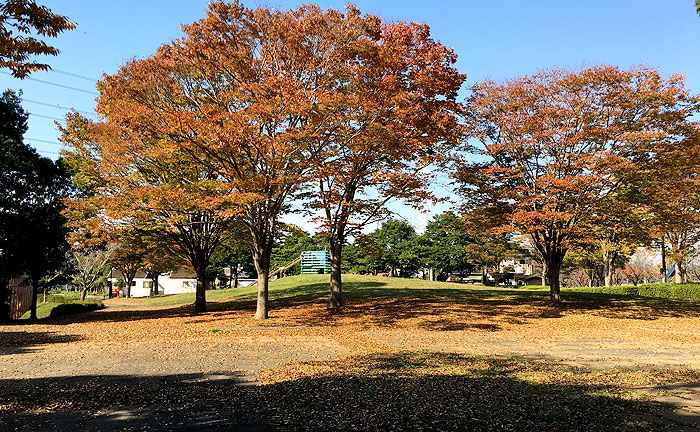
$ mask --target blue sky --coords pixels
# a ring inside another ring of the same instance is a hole
[[[459,56],[457,67],[468,76],[463,95],[469,85],[487,78],[498,80],[532,73],[540,69],[556,66],[574,68],[605,63],[618,65],[625,68],[641,64],[657,67],[665,74],[679,73],[687,76],[687,85],[692,91],[700,93],[700,17],[696,15],[693,0],[643,0],[533,1],[509,0],[432,1],[358,1],[354,3],[364,12],[378,15],[386,20],[426,22],[430,25],[434,38],[453,48]],[[28,132],[24,137],[44,155],[55,158],[60,148],[53,118],[62,118],[65,110],[71,107],[87,112],[94,110],[94,82],[104,73],[114,73],[120,64],[133,57],[144,57],[153,53],[158,46],[180,36],[180,23],[190,23],[204,16],[207,0],[145,0],[136,1],[38,0],[56,12],[66,15],[78,25],[76,30],[66,33],[51,42],[63,51],[57,58],[46,58],[55,71],[35,73],[23,82],[0,72],[0,88],[23,89],[24,108],[31,113]],[[302,2],[273,0],[266,2],[245,0],[244,4],[251,7],[262,5],[284,9],[294,8]],[[344,9],[345,1],[318,1],[322,8]],[[397,208],[407,219],[411,220],[411,210]],[[71,87],[64,88],[36,80]]]

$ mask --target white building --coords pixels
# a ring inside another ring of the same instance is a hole
[[[160,295],[166,295],[188,293],[195,293],[197,280],[195,272],[191,269],[181,267],[175,271],[159,275],[158,280],[158,287],[157,292],[154,288],[153,280],[147,277],[146,273],[142,271],[138,271],[132,283],[130,295],[133,297],[146,297],[157,294]],[[114,268],[110,273],[108,280],[114,288],[120,283],[124,283],[124,279],[121,273]],[[237,286],[242,287],[249,286],[257,283],[257,279],[247,279],[239,278]],[[230,269],[225,269],[226,276],[230,275]],[[122,291],[120,295],[125,294],[122,286]]]
[[[194,293],[196,290],[196,276],[193,270],[185,268],[180,268],[175,271],[168,273],[161,274],[158,278],[158,287],[157,292],[154,288],[153,280],[148,278],[144,271],[138,271],[132,283],[130,295],[133,297],[147,297],[154,294],[169,294]],[[117,270],[113,269],[110,273],[108,280],[113,287],[117,287],[119,283],[124,283],[123,275]],[[120,287],[123,295],[123,287]]]

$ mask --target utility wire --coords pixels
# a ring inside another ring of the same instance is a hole
[[[23,138],[28,141],[44,143],[49,144],[62,146],[63,144],[59,142],[46,140],[33,138]]]
[[[23,102],[28,102],[45,106],[50,107],[57,108],[66,111],[70,111],[72,110],[70,109],[57,104],[51,104],[39,101],[37,101],[29,99],[22,99]],[[98,115],[93,111],[80,110],[76,109],[71,109],[77,112],[85,114],[87,115],[96,116]]]
[[[119,67],[120,65],[116,63],[102,60],[87,56],[71,51],[62,49],[61,51],[62,55],[63,53],[86,59],[94,62],[99,63],[106,65],[115,66]]]
[[[64,85],[51,82],[30,77],[26,77],[25,79],[39,82],[46,84],[64,88],[73,90],[93,95],[97,96],[99,95],[95,92],[86,90],[74,87]],[[3,71],[0,71],[0,73],[7,75],[12,75],[11,73]]]
[[[60,152],[49,151],[45,150],[35,149],[38,153],[43,153],[55,155],[60,155]]]
[[[33,113],[28,113],[31,115],[37,117],[49,119],[59,121],[64,121],[65,119],[49,116],[42,115]]]
[[[47,72],[53,72],[73,77],[89,81],[94,83],[98,81],[97,79],[86,76],[58,69],[52,68]]]
[[[107,41],[116,44],[120,45],[134,49],[138,49],[138,48],[132,45],[127,44],[111,39],[91,33],[84,31],[82,33],[89,36]]]

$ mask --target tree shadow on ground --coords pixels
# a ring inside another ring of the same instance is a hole
[[[0,331],[0,355],[21,354],[29,352],[35,349],[40,345],[60,343],[66,343],[80,340],[80,336],[72,335],[60,334],[53,332],[48,332]]]
[[[170,430],[354,430],[365,431],[388,430],[563,430],[571,431],[620,430],[646,430],[654,428],[656,404],[624,399],[621,386],[611,381],[586,383],[581,377],[563,378],[559,367],[534,365],[523,361],[432,353],[399,353],[352,358],[341,363],[326,362],[305,367],[324,366],[316,375],[296,376],[292,373],[265,385],[246,385],[236,374],[149,376],[82,376],[48,379],[0,380],[0,398],[4,403],[3,427],[54,430],[65,428],[93,431],[139,430],[144,428]],[[543,381],[522,379],[529,372],[552,377]],[[650,415],[645,422],[640,415]]]

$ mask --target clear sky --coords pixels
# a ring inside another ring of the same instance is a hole
[[[626,68],[641,64],[657,67],[665,74],[679,73],[687,76],[687,85],[692,91],[700,93],[700,17],[696,14],[693,0],[606,0],[570,1],[552,0],[378,1],[360,0],[354,3],[364,12],[381,16],[384,20],[425,22],[430,25],[434,38],[455,49],[459,57],[457,66],[468,78],[462,92],[466,95],[468,86],[486,78],[498,80],[527,74],[553,66],[577,68],[588,65],[613,64]],[[22,82],[0,71],[0,88],[23,89],[24,108],[31,113],[26,139],[44,155],[55,158],[60,148],[54,119],[62,118],[66,110],[72,107],[88,114],[95,108],[95,82],[104,73],[114,73],[127,59],[151,55],[158,46],[180,36],[180,24],[192,22],[204,16],[207,0],[125,0],[117,1],[73,0],[38,0],[56,12],[66,15],[77,24],[77,29],[49,42],[63,51],[57,58],[45,58],[55,70],[50,72],[36,72]],[[283,9],[294,8],[304,2],[283,0],[257,1],[244,0],[248,7],[262,5]],[[344,9],[345,1],[316,1],[323,8]],[[397,207],[404,217],[411,221],[411,211]]]

